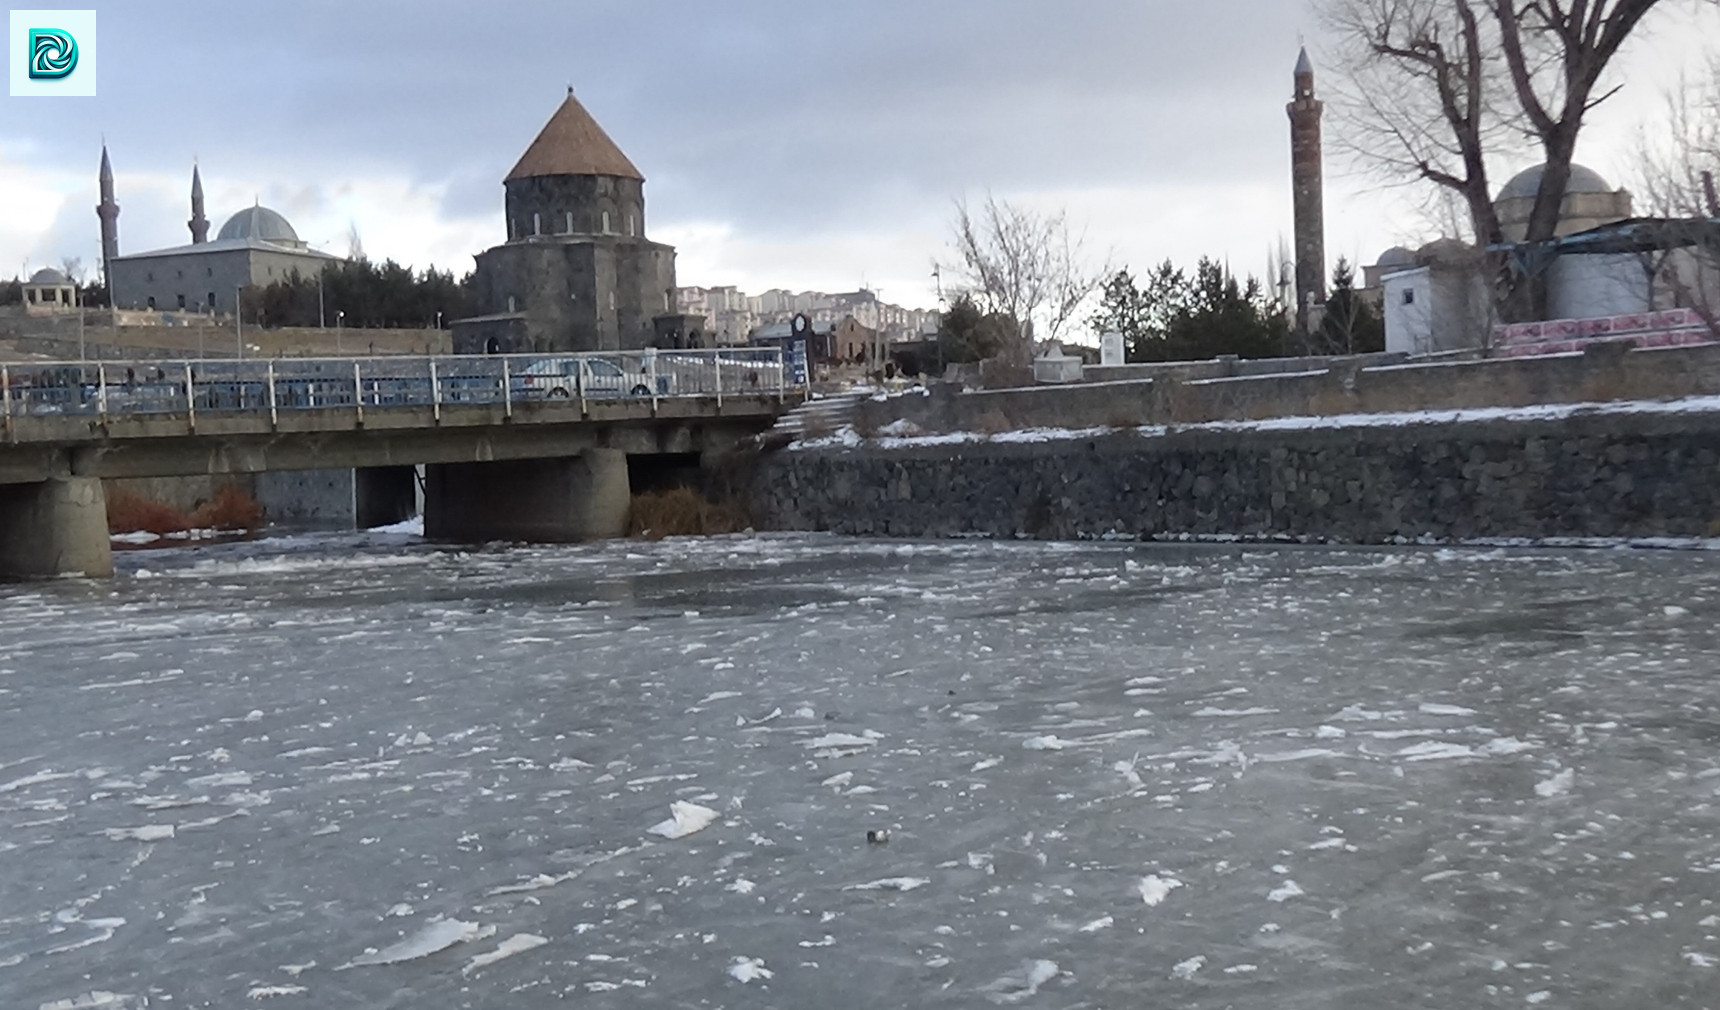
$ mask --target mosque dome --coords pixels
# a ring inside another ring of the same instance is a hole
[[[1376,268],[1383,270],[1388,270],[1415,266],[1416,262],[1415,253],[1406,247],[1400,246],[1395,246],[1382,253],[1375,264]]]
[[[1615,190],[1598,172],[1573,162],[1565,191],[1566,195],[1581,194],[1610,194]],[[1528,199],[1533,200],[1537,195],[1546,166],[1542,164],[1522,171],[1508,182],[1500,192],[1498,200]]]
[[[69,284],[70,280],[64,272],[51,267],[45,267],[32,274],[28,283],[35,285],[62,285]]]
[[[234,214],[221,228],[218,234],[218,240],[249,239],[288,244],[299,244],[300,240],[290,223],[279,213],[271,209],[257,205]]]

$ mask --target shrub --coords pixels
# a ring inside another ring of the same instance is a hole
[[[743,510],[731,505],[712,502],[694,490],[683,487],[640,494],[633,497],[630,515],[630,535],[643,539],[656,540],[677,536],[707,536],[740,532],[752,526]]]

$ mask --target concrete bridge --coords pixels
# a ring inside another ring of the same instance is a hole
[[[791,365],[777,349],[736,348],[705,351],[638,351],[595,354],[0,364],[0,578],[112,573],[102,479],[344,468],[379,474],[424,471],[426,534],[439,539],[563,542],[624,534],[630,495],[628,457],[707,459],[766,428],[805,396]]]

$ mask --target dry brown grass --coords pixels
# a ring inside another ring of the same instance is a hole
[[[126,490],[110,490],[107,497],[108,525],[111,533],[147,532],[163,535],[194,529],[213,529],[225,531],[249,531],[261,528],[265,519],[264,509],[254,498],[236,486],[228,485],[219,489],[214,498],[188,513]]]
[[[192,515],[192,521],[195,528],[229,531],[249,531],[261,528],[265,520],[265,512],[262,506],[251,496],[236,486],[228,485],[220,488],[212,500],[201,505]]]
[[[630,514],[630,536],[654,541],[677,536],[707,536],[742,532],[752,525],[743,511],[731,505],[713,502],[693,490],[686,488],[675,488],[670,490],[650,492],[634,496]]]
[[[110,533],[146,532],[161,535],[184,531],[192,528],[190,516],[179,510],[124,490],[110,490],[107,496],[107,514]]]

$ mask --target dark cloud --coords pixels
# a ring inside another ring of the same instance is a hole
[[[1279,0],[936,0],[868,0],[832,5],[793,0],[606,0],[467,3],[391,0],[259,4],[185,0],[107,6],[101,10],[101,98],[57,103],[11,99],[0,106],[0,146],[27,140],[51,171],[93,175],[97,148],[105,133],[123,170],[181,173],[199,153],[208,172],[269,181],[289,192],[314,195],[357,167],[402,174],[418,185],[444,187],[443,208],[451,218],[499,214],[502,178],[570,85],[650,179],[652,221],[718,220],[762,238],[876,227],[968,193],[1257,181],[1286,171],[1284,115],[1300,8]]]

